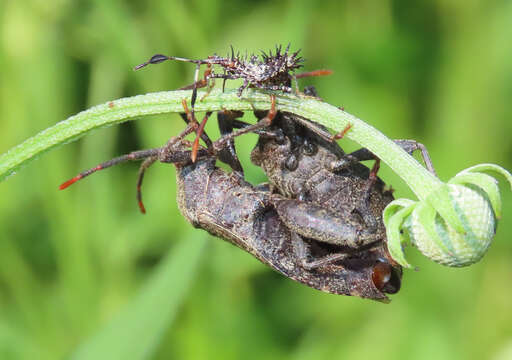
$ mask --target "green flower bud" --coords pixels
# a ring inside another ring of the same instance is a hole
[[[384,211],[384,220],[386,225],[388,238],[388,246],[390,253],[395,260],[404,266],[410,267],[403,255],[402,243],[408,241],[423,254],[432,260],[443,265],[454,267],[461,267],[470,265],[478,261],[484,256],[492,241],[496,231],[497,221],[501,216],[501,200],[496,180],[488,175],[478,172],[491,170],[503,174],[512,186],[512,175],[504,169],[496,165],[488,164],[483,164],[468,169],[458,174],[446,184],[441,185],[427,196],[424,200],[417,202],[402,200],[396,200],[388,205]]]

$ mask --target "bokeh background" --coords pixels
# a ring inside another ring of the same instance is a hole
[[[97,174],[61,193],[57,185],[84,169],[130,150],[159,146],[184,127],[178,116],[165,116],[146,118],[101,130],[46,154],[0,185],[0,359],[322,359],[512,359],[512,195],[503,185],[504,216],[490,251],[481,262],[466,269],[449,269],[430,262],[409,249],[408,256],[420,271],[405,271],[402,289],[388,305],[360,299],[325,294],[286,279],[237,248],[192,228],[177,211],[174,169],[168,165],[155,165],[146,176],[144,192],[148,214],[140,215],[134,198],[137,164],[128,164]],[[395,1],[260,1],[226,0],[78,1],[4,0],[0,2],[0,153],[59,121],[93,105],[124,96],[176,88],[192,82],[194,65],[169,62],[133,73],[132,67],[156,53],[195,58],[227,53],[230,45],[250,52],[292,42],[292,49],[302,48],[306,71],[325,67],[335,71],[331,77],[301,80],[301,85],[315,84],[321,96],[372,124],[391,138],[414,138],[426,144],[441,178],[446,180],[459,171],[477,163],[492,162],[512,170],[512,1]],[[250,182],[265,181],[262,171],[250,164],[249,153],[257,138],[251,134],[237,143]],[[395,188],[397,197],[412,196],[401,180],[384,166],[380,175]],[[341,145],[352,150],[357,146],[343,140]],[[208,129],[216,137],[214,120]]]

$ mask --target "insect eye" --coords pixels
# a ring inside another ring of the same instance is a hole
[[[318,148],[316,144],[311,142],[307,140],[305,140],[303,146],[303,153],[308,156],[311,156],[315,154],[318,150]]]
[[[372,280],[375,286],[381,291],[385,293],[392,294],[397,293],[400,289],[401,284],[400,275],[389,263],[379,261],[373,268],[372,276]]]
[[[282,145],[286,144],[286,138],[282,132],[281,130],[281,132],[277,132],[276,135],[275,140],[278,145]]]
[[[291,154],[285,161],[285,166],[289,171],[293,171],[297,169],[298,165],[298,161],[297,157],[293,154]]]

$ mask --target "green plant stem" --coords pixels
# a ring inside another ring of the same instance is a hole
[[[56,124],[22,143],[0,157],[0,180],[4,179],[25,164],[47,151],[59,145],[75,140],[93,130],[103,127],[109,126],[142,116],[155,114],[183,112],[182,99],[190,99],[191,91],[169,91],[124,98],[93,107]],[[337,131],[341,131],[350,123],[352,127],[345,136],[367,148],[384,162],[403,179],[420,199],[423,199],[432,191],[443,183],[422,166],[392,141],[374,128],[352,115],[333,106],[313,98],[280,93],[276,95],[278,109],[299,115]],[[246,111],[256,109],[264,110],[270,108],[270,98],[268,94],[257,90],[250,89],[245,91],[241,98],[237,97],[235,89],[223,93],[219,90],[213,91],[195,106],[196,111],[216,111],[225,109]],[[198,99],[203,98],[204,92],[199,92]]]

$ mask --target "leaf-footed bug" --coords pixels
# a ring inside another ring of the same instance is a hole
[[[266,187],[254,187],[239,176],[233,176],[215,166],[216,158],[209,149],[198,148],[198,158],[195,164],[191,162],[190,153],[187,149],[191,144],[182,138],[194,130],[193,124],[189,123],[184,131],[176,137],[170,139],[166,145],[160,148],[138,151],[119,157],[94,168],[91,172],[84,172],[82,178],[95,171],[130,160],[145,160],[141,166],[137,186],[139,194],[143,174],[149,165],[157,160],[164,163],[172,163],[176,166],[178,189],[177,197],[180,210],[191,224],[225,240],[248,252],[275,270],[292,279],[313,288],[331,293],[356,296],[388,302],[387,294],[399,292],[401,280],[401,268],[386,259],[386,250],[383,244],[357,253],[349,259],[345,259],[335,264],[330,264],[319,269],[307,269],[302,266],[302,259],[297,252],[293,240],[292,232],[281,219],[276,206],[285,199],[280,195],[271,193]],[[311,251],[310,256],[314,259],[323,258],[331,253],[332,248],[329,244],[319,243]]]
[[[382,210],[393,199],[390,192],[383,191],[384,182],[377,178],[379,160],[365,148],[346,155],[333,139],[342,136],[331,136],[324,127],[292,114],[278,112],[271,126],[259,132],[259,141],[251,155],[251,160],[264,170],[273,188],[288,199],[279,202],[276,208],[281,219],[291,230],[298,253],[303,254],[303,267],[310,269],[320,267],[350,256],[357,252],[386,241],[386,234],[382,219]],[[314,244],[304,238],[332,244],[338,248],[323,259],[309,260],[309,247]],[[428,168],[433,172],[433,167],[425,147],[421,144],[410,140],[395,141],[409,152],[420,149]],[[232,118],[223,120],[229,124],[223,128],[248,128],[252,126]],[[373,159],[377,160],[371,171],[359,162]],[[307,95],[316,96],[315,90],[311,88],[304,91]],[[255,112],[258,118],[265,116],[264,112]]]
[[[254,54],[242,56],[238,52],[236,56],[232,45],[230,55],[223,57],[216,55],[209,56],[205,59],[192,59],[158,54],[154,55],[147,61],[136,66],[133,70],[138,70],[150,64],[157,64],[169,60],[187,62],[196,64],[194,82],[190,85],[180,88],[181,90],[192,89],[191,102],[192,114],[194,114],[194,108],[197,97],[197,88],[207,87],[207,95],[213,86],[215,79],[223,79],[223,90],[226,80],[243,79],[243,84],[238,90],[239,98],[247,87],[254,87],[264,90],[277,90],[291,93],[292,80],[305,77],[329,75],[333,72],[329,70],[318,70],[295,75],[291,73],[302,67],[304,59],[298,56],[300,50],[289,54],[290,43],[283,53],[282,46],[276,46],[275,53],[270,53],[261,52],[261,58]],[[192,152],[193,161],[196,156],[198,140],[202,133],[205,123],[198,129],[194,148]],[[201,65],[207,66],[203,79],[199,80],[199,73]],[[214,65],[221,67],[224,73],[215,73]]]

